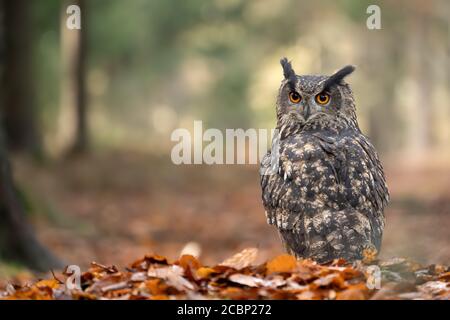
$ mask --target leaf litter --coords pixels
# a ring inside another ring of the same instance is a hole
[[[69,299],[82,300],[113,299],[123,300],[200,299],[290,299],[309,300],[313,299],[344,300],[388,299],[427,299],[450,300],[450,270],[448,266],[437,265],[423,266],[407,259],[396,258],[385,261],[372,260],[370,265],[363,262],[348,263],[341,259],[322,265],[308,259],[298,259],[285,253],[261,264],[255,264],[258,252],[256,248],[247,248],[215,266],[204,266],[195,256],[184,254],[177,261],[170,262],[166,257],[154,254],[148,255],[135,261],[123,270],[93,262],[88,270],[81,274],[80,288],[65,285],[71,275],[63,271],[62,278],[57,278],[52,271],[53,278],[37,280],[28,284],[15,284],[11,280],[5,288],[0,288],[0,299],[65,300]],[[369,285],[373,279],[373,266],[379,269],[379,289]]]

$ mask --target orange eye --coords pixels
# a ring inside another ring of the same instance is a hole
[[[301,95],[294,91],[289,93],[289,98],[292,103],[299,103],[301,100]]]
[[[328,103],[330,99],[330,95],[326,93],[321,93],[317,95],[316,95],[315,99],[317,103],[324,105]]]

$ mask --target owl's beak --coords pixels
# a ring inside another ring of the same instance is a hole
[[[310,104],[306,104],[304,107],[303,114],[303,118],[304,116],[305,121],[308,120],[309,116],[310,118],[311,113],[311,109],[309,105]]]

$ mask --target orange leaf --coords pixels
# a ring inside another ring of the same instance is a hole
[[[53,289],[57,288],[59,285],[60,284],[58,280],[54,279],[50,279],[46,280],[42,280],[36,283],[35,286],[39,288],[47,287]]]
[[[151,294],[156,296],[165,293],[168,287],[167,285],[163,283],[160,279],[150,279],[145,282],[145,285],[148,289]]]
[[[212,268],[206,267],[200,267],[196,272],[197,277],[201,279],[205,279],[210,277],[211,275],[212,274],[217,272]]]
[[[179,260],[178,263],[184,270],[187,270],[189,268],[196,270],[201,267],[201,264],[200,263],[194,256],[190,255],[182,255]]]
[[[295,270],[297,266],[297,262],[296,258],[292,256],[287,254],[283,254],[275,258],[268,262],[266,266],[267,270],[267,274],[268,274],[274,273],[291,272]]]
[[[450,282],[450,272],[446,272],[446,273],[441,274],[439,277],[440,280],[443,281]]]
[[[150,298],[152,300],[169,300],[170,298],[166,295],[155,295]]]
[[[351,287],[343,291],[337,293],[336,300],[364,300],[366,299],[366,295],[368,290],[365,284],[359,284]]]
[[[155,254],[151,255],[147,255],[146,254],[145,259],[151,263],[162,264],[163,264],[167,265],[168,263],[167,258],[166,258],[163,256]]]

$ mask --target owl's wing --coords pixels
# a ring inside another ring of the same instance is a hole
[[[260,172],[261,176],[262,198],[266,213],[268,223],[275,225],[280,229],[288,230],[293,229],[301,222],[302,214],[308,205],[305,191],[309,180],[300,178],[310,164],[309,157],[320,158],[323,151],[320,146],[314,146],[307,143],[312,137],[303,135],[288,138],[280,142],[279,157],[275,156],[275,150],[266,154],[261,163]]]
[[[382,214],[383,207],[387,204],[389,196],[384,175],[382,166],[375,149],[368,139],[362,133],[352,130],[344,131],[339,135],[335,137],[319,133],[313,134],[319,144],[325,153],[326,160],[322,161],[326,166],[330,167],[334,174],[338,192],[337,195],[337,203],[340,209],[351,208],[366,214]],[[336,188],[332,187],[331,192]]]
[[[389,201],[389,193],[387,187],[382,165],[380,161],[377,153],[374,147],[367,138],[367,137],[360,133],[353,138],[348,138],[344,140],[350,151],[347,156],[350,167],[355,167],[356,173],[353,175],[362,180],[365,189],[364,192],[374,209],[378,212],[382,211]],[[357,188],[352,190],[355,194],[358,190]]]
[[[338,202],[336,204],[340,211],[332,210],[331,220],[325,219],[323,213],[318,214],[312,219],[317,218],[321,227],[315,229],[311,234],[325,234],[319,230],[326,230],[332,249],[338,253],[342,248],[347,248],[343,252],[355,255],[360,258],[365,247],[369,244],[378,251],[381,245],[381,237],[383,232],[385,221],[383,210],[388,201],[389,197],[382,166],[375,149],[366,137],[358,131],[342,132],[335,143],[320,142],[329,149],[330,159],[336,173]],[[341,212],[345,213],[339,217],[334,215]],[[328,222],[335,220],[332,224]]]

